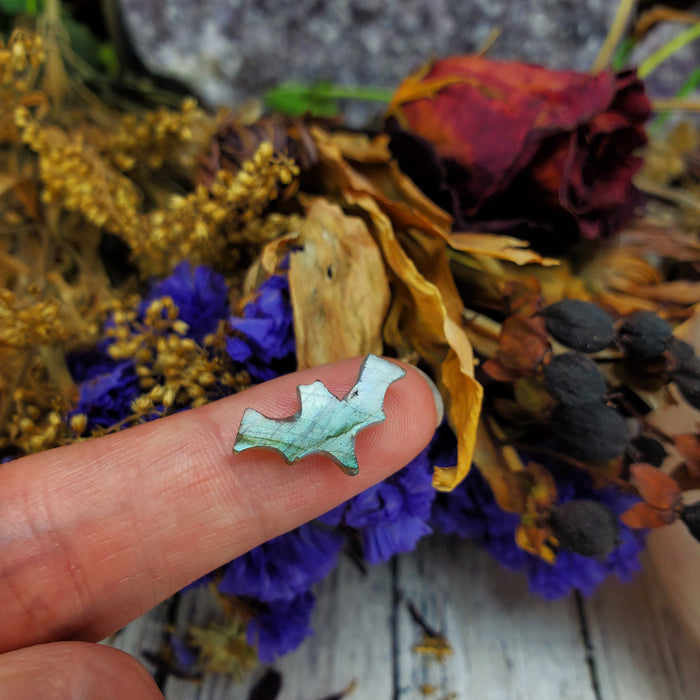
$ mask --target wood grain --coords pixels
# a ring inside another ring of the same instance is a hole
[[[628,585],[610,579],[589,599],[570,598],[549,603],[530,593],[523,575],[505,571],[483,550],[468,542],[435,537],[422,542],[414,553],[399,557],[394,565],[371,567],[365,576],[347,558],[318,588],[318,601],[313,618],[315,633],[296,651],[275,664],[284,679],[279,700],[318,700],[357,682],[348,700],[537,700],[560,699],[583,700],[694,700],[700,683],[700,649],[675,616],[650,566]],[[200,685],[170,677],[162,684],[167,700],[247,700],[252,685],[265,669],[258,669],[242,684],[212,673]],[[113,641],[115,645],[139,656],[139,651],[158,649],[168,615],[167,606],[161,606],[133,623]],[[408,611],[409,599],[429,625],[446,636],[454,652],[442,663],[411,650],[421,640],[422,632]],[[176,623],[201,622],[215,613],[205,592],[183,594],[177,608]]]

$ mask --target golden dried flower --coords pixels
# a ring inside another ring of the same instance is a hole
[[[18,349],[23,349],[36,345],[42,345],[65,341],[70,337],[70,333],[60,316],[60,306],[54,298],[37,299],[30,296],[20,299],[10,290],[0,288],[0,344]]]

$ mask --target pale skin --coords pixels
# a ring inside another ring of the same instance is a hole
[[[319,379],[337,396],[343,397],[356,381],[361,357],[279,378],[217,402],[109,436],[37,454],[0,466],[0,689],[0,696],[21,700],[39,698],[144,699],[163,698],[145,668],[130,655],[97,643],[192,581],[263,542],[311,520],[401,468],[429,443],[436,425],[437,411],[429,385],[408,365],[406,376],[389,387],[385,399],[386,421],[360,432],[356,443],[360,474],[349,478],[328,458],[315,454],[289,466],[277,454],[257,449],[232,456],[231,449],[244,408],[253,407],[269,417],[287,417],[297,410],[296,386]]]

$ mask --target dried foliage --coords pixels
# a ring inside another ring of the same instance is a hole
[[[386,353],[424,367],[437,381],[458,446],[455,463],[434,468],[433,486],[446,492],[458,486],[475,462],[502,509],[520,515],[516,538],[520,547],[551,563],[564,540],[580,542],[560,511],[550,462],[591,473],[598,484],[612,484],[643,499],[625,515],[627,524],[649,527],[681,517],[680,489],[698,483],[697,435],[674,438],[685,459],[670,477],[654,476],[643,462],[625,457],[629,439],[622,415],[648,434],[643,412],[676,400],[670,386],[695,407],[700,400],[697,358],[675,344],[670,329],[693,315],[700,299],[698,223],[698,130],[685,124],[648,146],[639,176],[649,102],[634,72],[585,74],[461,57],[431,63],[396,90],[387,131],[372,135],[352,133],[324,120],[268,117],[249,122],[231,115],[211,116],[187,98],[179,109],[133,110],[126,115],[86,94],[86,88],[41,72],[46,52],[40,35],[17,32],[0,49],[0,196],[2,200],[0,266],[0,447],[10,458],[112,431],[184,408],[198,406],[251,384],[252,379],[227,353],[227,342],[241,338],[229,320],[195,341],[172,296],[147,297],[148,281],[169,275],[182,262],[207,265],[226,277],[234,314],[245,315],[261,282],[284,270],[289,284],[299,368],[368,353]],[[65,358],[101,342],[110,360],[134,367],[136,388],[126,416],[97,423],[77,409],[79,393]],[[595,373],[594,396],[575,391],[581,372]],[[653,339],[629,314],[653,312]],[[122,242],[121,259],[111,262],[103,247],[112,239]],[[594,359],[556,363],[566,348]],[[600,316],[608,332],[600,338],[592,319]]]

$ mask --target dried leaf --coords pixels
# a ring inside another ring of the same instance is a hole
[[[535,462],[530,462],[527,466],[526,471],[528,478],[531,479],[531,486],[528,495],[528,508],[534,512],[540,513],[545,511],[557,501],[557,488],[556,483],[550,471],[541,465]]]
[[[483,390],[473,377],[473,353],[464,329],[449,316],[439,288],[420,273],[414,262],[401,247],[390,221],[371,197],[346,193],[347,200],[365,209],[372,219],[374,230],[389,268],[404,285],[411,301],[410,307],[403,302],[405,314],[404,331],[420,355],[437,369],[440,382],[447,395],[447,413],[458,439],[458,464],[454,467],[435,469],[433,485],[440,490],[451,490],[467,475],[470,469]]]
[[[524,468],[519,471],[513,471],[511,466],[506,460],[501,447],[495,445],[493,440],[482,419],[478,422],[474,455],[474,462],[488,483],[500,508],[507,512],[523,513],[525,507],[527,492],[530,486],[530,481],[525,474]]]
[[[300,369],[359,355],[382,354],[382,326],[389,306],[390,292],[380,251],[362,219],[345,215],[339,206],[318,198],[310,207],[303,224],[299,240],[303,250],[291,254],[289,274],[290,293],[294,316],[298,365]]]
[[[674,508],[681,501],[681,492],[676,482],[669,476],[657,468],[645,463],[637,463],[630,466],[631,479],[646,503],[654,509],[665,510]]]
[[[496,356],[484,363],[483,368],[492,378],[502,381],[511,381],[524,376],[533,376],[538,372],[548,354],[552,351],[545,328],[544,318],[540,316],[528,317],[518,314],[506,319],[503,324],[499,345],[499,350]]]
[[[367,194],[374,198],[384,211],[389,214],[394,224],[403,228],[414,227],[446,239],[451,231],[452,218],[449,214],[429,200],[413,182],[398,167],[395,162],[389,160],[386,164],[363,167],[361,163],[355,163],[353,167],[345,160],[341,149],[331,136],[319,127],[311,127],[310,132],[313,136],[326,169],[324,176],[324,185],[335,183],[344,192],[352,192],[356,194]]]
[[[639,502],[632,506],[620,516],[620,520],[629,527],[635,529],[657,528],[665,526],[673,522],[676,518],[675,511],[663,510],[656,509],[643,502]]]
[[[674,468],[671,472],[673,478],[679,487],[682,492],[700,489],[700,473],[695,466],[691,469],[686,463],[681,463]]]
[[[365,134],[353,132],[338,131],[329,136],[330,142],[337,146],[344,158],[366,164],[383,164],[389,162],[392,157],[388,147],[390,137],[386,134],[381,134],[371,139]]]
[[[689,475],[696,477],[700,477],[700,435],[693,433],[681,433],[673,436],[674,443],[679,452],[686,461],[686,468]]]
[[[410,182],[396,177],[397,169],[392,173],[393,164],[382,172],[379,181],[393,183],[391,191],[409,199],[411,203],[392,199],[344,159],[338,146],[319,128],[311,131],[316,141],[326,182],[335,185],[347,203],[365,211],[371,222],[371,229],[381,249],[386,265],[397,281],[389,316],[391,324],[386,334],[401,342],[404,352],[408,345],[433,367],[446,399],[447,415],[456,434],[458,443],[458,461],[455,467],[435,469],[434,486],[441,490],[451,490],[465,477],[470,469],[483,390],[475,380],[473,352],[462,323],[462,303],[449,269],[445,241],[447,232],[443,226],[450,218],[443,214],[441,223],[434,219],[435,210]]]
[[[448,240],[451,247],[466,253],[475,254],[483,254],[520,265],[535,263],[546,266],[555,266],[560,264],[559,259],[542,257],[529,248],[529,242],[509,236],[484,233],[458,232],[450,235]]]
[[[548,546],[547,542],[551,540],[551,533],[548,528],[544,528],[535,526],[526,526],[521,524],[516,528],[515,535],[515,540],[518,547],[542,559],[551,565],[556,561],[556,556],[553,550]]]
[[[483,392],[482,386],[473,379],[473,358],[471,346],[464,331],[450,319],[445,318],[445,334],[450,350],[440,369],[440,379],[449,396],[448,415],[457,435],[458,445],[458,462],[455,467],[435,468],[433,479],[433,486],[440,491],[450,491],[466,477],[470,469],[475,443]]]
[[[661,282],[652,286],[641,286],[637,287],[631,286],[630,291],[640,297],[649,299],[662,304],[677,304],[683,306],[689,306],[700,303],[700,283],[688,280],[678,280],[669,282]]]

